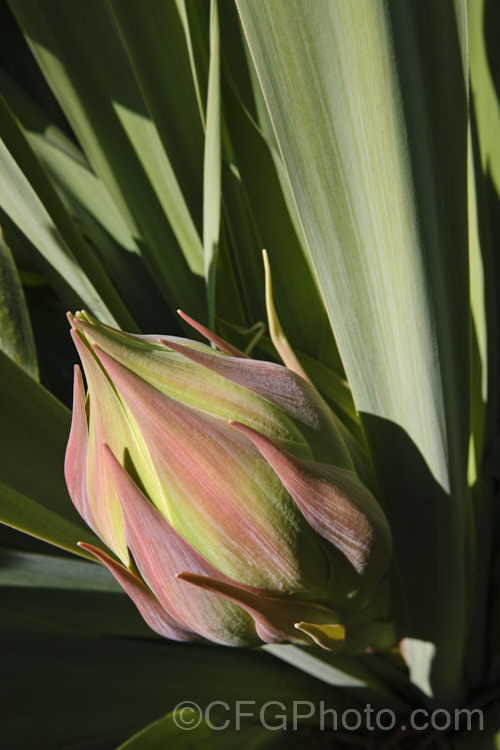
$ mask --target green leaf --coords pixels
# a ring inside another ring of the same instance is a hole
[[[473,105],[471,123],[472,159],[470,200],[471,230],[471,299],[473,319],[473,386],[472,399],[473,457],[470,468],[471,481],[477,474],[478,482],[474,489],[477,505],[478,549],[475,582],[474,620],[471,628],[469,662],[470,681],[478,690],[481,686],[486,672],[500,674],[498,654],[498,599],[496,595],[498,575],[495,560],[500,538],[500,518],[495,510],[498,506],[497,478],[500,351],[500,308],[498,304],[500,269],[498,253],[500,181],[500,152],[498,141],[500,122],[499,83],[499,61],[493,29],[498,21],[498,6],[488,0],[479,0],[468,4],[471,82]],[[488,629],[490,633],[489,653],[484,635]]]
[[[81,150],[63,133],[58,129],[26,94],[5,74],[0,69],[0,85],[9,106],[19,119],[29,143],[51,180],[67,210],[85,238],[90,242],[114,285],[143,330],[152,330],[157,325],[158,315],[169,316],[168,308],[142,261],[141,253],[105,187],[92,170]],[[73,302],[66,300],[66,307],[75,309]]]
[[[222,647],[176,644],[165,641],[144,642],[121,638],[87,638],[75,636],[25,633],[21,618],[9,620],[3,615],[0,627],[4,652],[2,659],[3,679],[0,686],[0,698],[5,713],[2,723],[2,739],[6,747],[22,746],[24,750],[36,750],[80,743],[84,746],[107,741],[107,747],[115,747],[146,724],[174,709],[181,700],[192,700],[204,709],[215,700],[225,701],[234,707],[236,700],[249,701],[256,712],[268,701],[276,700],[282,702],[288,715],[292,717],[293,701],[312,701],[317,707],[316,722],[322,700],[341,711],[350,704],[342,692],[328,689],[321,683],[262,653]]]
[[[0,68],[0,83],[5,100],[18,119],[31,146],[59,192],[64,192],[73,196],[74,200],[84,206],[87,210],[117,242],[129,251],[140,253],[104,186],[93,172],[85,156],[72,140],[56,127],[29,97]]]
[[[54,91],[90,163],[104,184],[140,250],[145,263],[172,308],[182,307],[198,318],[204,317],[196,276],[203,274],[203,258],[201,242],[166,152],[138,85],[133,68],[114,21],[105,4],[98,0],[90,0],[84,7],[78,5],[70,9],[63,0],[58,0],[42,7],[35,0],[12,0],[11,6],[32,47],[43,72]]]
[[[176,750],[233,750],[236,746],[244,747],[248,750],[265,750],[269,748],[288,748],[294,746],[292,736],[263,726],[242,725],[234,729],[235,717],[219,712],[219,718],[215,711],[208,714],[208,722],[204,721],[197,710],[171,713],[144,729],[119,747],[118,750],[163,750],[167,747],[175,746]],[[279,728],[282,721],[279,706],[275,706],[276,711],[274,717],[270,711],[267,720],[270,726]],[[193,722],[193,726],[181,724],[183,719]]]
[[[132,318],[63,207],[54,189],[9,110],[0,96],[0,119],[1,123],[0,160],[1,169],[0,192],[0,206],[51,266],[63,285],[69,284],[84,304],[89,306],[96,314],[113,325],[119,324],[118,320],[135,328]]]
[[[0,351],[0,412],[2,416],[2,429],[0,433],[0,522],[8,525],[81,555],[88,556],[75,546],[79,540],[95,543],[97,538],[86,526],[74,508],[68,495],[64,481],[63,468],[64,455],[70,423],[70,412],[47,391],[10,360],[4,353]]]
[[[489,173],[498,195],[500,193],[500,146],[498,138],[500,127],[500,106],[498,90],[498,52],[495,45],[494,32],[498,11],[496,3],[489,0],[476,0],[468,5],[468,28],[469,32],[471,87],[474,99],[474,107],[476,115],[482,168],[485,173]]]
[[[403,696],[403,690],[408,687],[407,677],[404,671],[393,668],[392,673],[392,678],[396,685],[396,690],[391,686],[386,673],[382,670],[383,677],[377,676],[378,663],[374,660],[330,654],[320,649],[290,645],[268,644],[262,648],[279,659],[312,676],[328,685],[349,690],[360,700],[370,701],[382,706],[391,706],[394,710],[405,711],[407,707],[406,700]]]
[[[0,482],[0,522],[45,541],[77,554],[90,557],[75,547],[78,541],[95,541],[94,535],[80,523],[68,520],[62,513],[55,512],[44,504],[39,502],[16,490],[6,483]]]
[[[206,98],[200,84],[200,69],[204,67],[205,60],[200,60],[205,47],[204,42],[205,36],[200,27],[198,12],[191,13],[187,11],[195,10],[193,3],[186,3],[186,0],[176,0],[176,4],[179,16],[183,27],[186,43],[194,88],[200,119],[204,129],[206,124],[205,112]],[[208,61],[206,66],[208,70]]]
[[[217,0],[211,0],[210,21],[210,59],[207,98],[204,164],[203,197],[203,240],[205,279],[207,290],[209,318],[209,324],[213,329],[215,321],[215,290],[216,268],[219,240],[221,204],[221,133],[220,110],[220,65],[219,28]]]
[[[248,201],[242,181],[237,169],[224,160],[222,166],[222,178],[224,235],[231,250],[231,263],[236,281],[236,288],[244,314],[243,321],[235,317],[232,309],[220,300],[221,289],[225,296],[225,287],[218,268],[217,296],[217,311],[220,316],[244,327],[253,325],[265,320],[264,277],[260,251],[260,242],[257,236],[254,222],[249,211]]]
[[[129,636],[156,639],[157,635],[147,627],[132,602],[106,570],[95,563],[68,557],[26,552],[3,548],[0,552],[0,572],[1,608],[3,618],[21,620],[23,630],[56,634]]]
[[[264,278],[261,251],[267,249],[273,276],[274,297],[279,316],[292,347],[333,366],[338,372],[342,370],[323,304],[301,243],[301,239],[296,233],[282,191],[273,159],[261,132],[243,107],[236,92],[226,83],[224,90],[224,112],[244,197],[247,218],[244,224],[234,210],[235,196],[230,194],[235,188],[228,185],[224,192],[224,201],[228,207],[229,221],[234,234],[235,262],[244,296],[249,297],[247,307],[252,314],[248,321],[252,324],[265,316],[262,303],[264,295]]]
[[[0,235],[0,347],[16,364],[20,366],[34,379],[38,380],[38,371],[36,351],[30,321],[22,288],[12,254]]]
[[[113,593],[122,592],[121,588],[109,574],[103,566],[75,558],[59,557],[19,551],[0,548],[0,587],[59,589],[73,591],[98,591],[102,593]]]
[[[425,666],[437,701],[456,701],[463,691],[463,665],[469,595],[464,564],[470,549],[470,511],[466,475],[469,435],[469,311],[467,237],[467,72],[465,3],[358,2],[349,4],[338,0],[292,0],[286,3],[238,0],[237,6],[288,175],[309,252],[358,411],[362,413],[395,543],[395,560],[403,601],[406,633],[417,640],[434,642],[437,656]],[[412,660],[419,659],[417,644]]]
[[[166,3],[161,0],[147,0],[147,13],[144,4],[109,0],[109,5],[117,24],[141,92],[171,165],[183,197],[196,227],[202,228],[203,123],[200,117],[183,20],[174,3]],[[199,238],[194,236],[190,242],[196,248],[198,273],[202,273],[202,250]],[[186,218],[186,229],[190,221]],[[189,247],[188,236],[185,245]]]

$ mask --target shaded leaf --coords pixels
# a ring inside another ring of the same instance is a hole
[[[12,255],[7,245],[0,235],[0,347],[16,364],[20,366],[34,379],[38,379],[38,371],[36,351],[30,321],[22,288]]]

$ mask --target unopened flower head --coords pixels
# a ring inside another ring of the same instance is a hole
[[[344,636],[344,613],[373,589],[386,571],[391,553],[390,531],[379,505],[357,476],[337,419],[312,385],[284,366],[249,358],[205,330],[218,349],[183,338],[132,335],[110,328],[83,312],[69,318],[87,382],[87,396],[79,367],[75,368],[73,419],[64,469],[71,498],[83,518],[116,556],[89,545],[82,545],[105,564],[133,600],[147,623],[158,633],[177,640],[207,639],[229,645],[252,645],[264,642],[318,643],[326,648],[337,648]]]

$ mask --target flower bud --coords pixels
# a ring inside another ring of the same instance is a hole
[[[120,561],[91,545],[82,545],[104,563],[136,604],[147,623],[159,634],[179,640],[200,638],[231,645],[250,645],[266,642],[316,643],[335,650],[343,642],[345,621],[358,600],[366,600],[388,567],[392,540],[385,516],[373,496],[358,478],[336,418],[312,385],[287,367],[251,359],[193,322],[221,351],[185,338],[129,335],[105,326],[86,313],[68,317],[87,381],[87,399],[79,367],[75,369],[73,421],[66,455],[65,472],[71,499],[86,521]]]

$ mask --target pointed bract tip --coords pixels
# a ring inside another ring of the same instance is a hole
[[[251,427],[241,422],[237,422],[233,419],[229,419],[227,424],[231,427],[234,427],[241,432],[243,432],[251,438],[252,435],[258,435],[259,433]]]
[[[238,358],[248,359],[248,357],[245,353],[234,347],[226,341],[202,324],[198,322],[180,310],[177,311],[181,318],[205,338],[217,347],[221,351],[231,356]]]
[[[118,461],[110,447],[108,443],[104,442],[102,445],[103,450],[108,459],[113,463],[113,462],[118,463]]]
[[[343,650],[345,644],[346,634],[345,626],[338,623],[326,624],[320,624],[303,621],[294,624],[295,629],[308,635],[317,645],[326,650],[333,652],[338,652]]]
[[[92,544],[86,542],[78,541],[77,546],[93,556],[97,560],[102,563],[103,561],[101,558],[102,555],[105,555],[104,551]]]
[[[94,355],[99,361],[105,371],[108,372],[108,368],[118,364],[109,354],[107,354],[97,343],[93,342],[89,344]]]
[[[113,481],[116,485],[115,479],[120,473],[127,473],[110,447],[108,443],[103,443],[102,447],[105,459],[113,478]]]
[[[67,312],[66,316],[72,328],[72,329],[81,330],[81,323],[85,321],[85,313],[81,311],[75,311],[75,313]]]
[[[83,549],[96,557],[100,555],[105,555],[106,553],[102,550],[94,545],[90,543],[79,541],[76,545],[82,549]]]
[[[247,425],[237,421],[233,420],[228,421],[229,426],[233,427],[240,432],[244,434],[259,448],[258,439],[260,434],[255,430]]]
[[[189,348],[187,347],[170,342],[163,338],[157,338],[157,342],[166,348],[171,349],[171,350],[181,354],[185,354],[185,349]]]
[[[83,375],[79,365],[75,364],[73,368],[73,409],[77,406],[79,398],[85,405],[85,388],[84,384]]]
[[[165,339],[161,337],[157,339],[157,343],[161,344],[164,347],[189,358],[189,354],[190,348],[187,346],[178,344]]]
[[[96,553],[103,552],[98,548],[91,544],[86,542],[78,541],[77,544],[78,547],[93,555],[94,557],[98,557]]]
[[[93,317],[84,309],[81,310],[77,310],[72,316],[73,324],[78,327],[80,323],[89,323]],[[92,319],[95,320],[97,319]]]
[[[85,346],[84,341],[84,335],[83,333],[76,323],[70,330],[70,335],[80,355],[81,351],[78,346]]]

